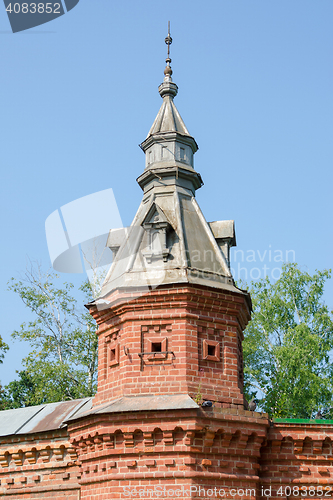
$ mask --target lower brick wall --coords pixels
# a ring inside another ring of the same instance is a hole
[[[21,489],[17,489],[13,488],[9,490],[4,491],[1,495],[2,497],[9,498],[12,500],[26,500],[24,499],[33,500],[47,500],[51,499],[58,500],[80,500],[81,496],[80,487],[78,484],[75,489],[71,490],[59,490],[56,486],[54,490],[45,489],[41,487],[32,489],[27,488]]]
[[[203,498],[203,493],[209,490],[208,497],[215,490],[224,490],[223,495],[238,499],[237,495],[229,495],[230,489],[239,488],[251,489],[248,500],[258,497],[259,481],[258,472],[259,468],[260,446],[266,438],[266,431],[269,425],[267,415],[238,409],[211,408],[207,410],[199,409],[145,412],[138,412],[110,415],[94,416],[83,422],[79,421],[70,425],[71,443],[77,450],[82,467],[81,490],[82,499],[96,500],[136,498],[159,498],[159,493],[165,487],[167,491],[161,498],[182,498],[181,486],[187,489],[184,498]],[[156,492],[155,496],[149,495],[148,489]],[[172,489],[177,489],[177,495],[172,493]]]
[[[181,498],[245,500],[301,498],[310,499],[329,498],[333,496],[333,423],[287,421],[270,423],[266,414],[241,410],[214,407],[210,409],[195,409],[152,412],[147,411],[97,415],[72,422],[68,428],[52,432],[2,438],[0,445],[0,498],[38,500],[108,500],[142,498]]]
[[[80,486],[79,481],[81,476],[80,467],[75,449],[70,444],[67,429],[57,431],[17,436],[10,436],[3,438],[0,443],[0,496],[15,499],[46,499],[50,498],[76,500],[80,499]]]
[[[184,500],[190,498],[203,500],[211,498],[234,498],[237,500],[243,499],[241,483],[239,481],[220,479],[222,480],[189,478],[185,479],[178,478],[170,479],[166,479],[160,480],[153,480],[141,481],[140,485],[136,482],[128,481],[126,483],[114,481],[112,487],[110,482],[102,482],[82,489],[81,500],[115,500],[140,498],[144,500],[148,499],[165,498]],[[257,482],[245,481],[248,486],[244,491],[247,500],[254,500],[258,498],[259,490]],[[234,493],[240,491],[240,495]]]
[[[272,499],[284,499],[288,497],[311,498],[331,498],[333,494],[333,458],[332,454],[333,424],[318,421],[298,422],[291,419],[280,422],[276,421],[269,431],[266,445],[261,449],[260,467],[261,487],[266,489]]]

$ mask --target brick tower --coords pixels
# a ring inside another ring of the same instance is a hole
[[[99,347],[98,389],[90,410],[71,420],[68,428],[73,446],[78,450],[83,472],[81,483],[82,499],[136,498],[141,490],[141,498],[158,498],[162,489],[165,497],[202,498],[206,488],[216,488],[213,498],[219,498],[218,490],[242,486],[256,490],[259,449],[268,425],[267,415],[244,411],[243,384],[242,333],[250,318],[251,302],[248,293],[236,287],[230,271],[229,260],[229,247],[236,245],[233,220],[207,223],[195,199],[195,192],[203,185],[200,174],[195,171],[193,158],[198,146],[188,131],[174,103],[179,88],[172,80],[169,49],[172,40],[169,33],[166,41],[168,48],[164,81],[158,88],[163,102],[147,137],[141,145],[146,159],[144,171],[137,180],[143,191],[143,199],[130,228],[109,231],[108,245],[114,253],[113,263],[103,285],[100,298],[88,306],[98,325]],[[256,496],[254,490],[247,498]]]
[[[242,333],[250,317],[251,302],[248,294],[235,286],[229,267],[229,248],[235,244],[233,220],[207,223],[195,200],[195,191],[202,186],[201,176],[194,170],[193,156],[197,148],[173,102],[178,90],[172,81],[169,52],[171,37],[167,34],[168,54],[164,80],[159,89],[163,104],[146,139],[141,145],[146,157],[146,166],[138,182],[143,191],[143,200],[130,228],[109,231],[108,245],[114,253],[113,263],[104,283],[100,298],[87,306],[99,325],[99,367],[98,390],[95,397],[4,411],[0,411],[0,496],[14,500],[94,500],[179,498],[252,500],[256,499],[287,500],[291,498],[324,498],[333,496],[333,420],[278,419],[268,420],[267,414],[244,410],[242,351]]]

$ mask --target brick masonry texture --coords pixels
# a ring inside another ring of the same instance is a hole
[[[76,500],[80,498],[80,485],[81,469],[76,450],[70,443],[67,429],[58,431],[1,438],[0,447],[0,496],[15,499],[61,499]]]
[[[110,307],[106,310],[100,311],[92,306],[89,310],[98,323],[99,347],[99,368],[98,391],[93,404],[97,405],[118,397],[141,394],[168,394],[187,393],[195,397],[199,388],[205,399],[213,401],[218,405],[228,407],[243,406],[242,336],[242,332],[250,318],[249,308],[244,297],[240,295],[211,290],[203,287],[186,285],[174,287],[161,287],[141,297],[131,300],[130,295],[114,293],[108,297]],[[168,354],[151,353],[152,346],[160,344],[160,351]],[[212,349],[215,353],[204,355],[205,346]],[[115,351],[119,352],[119,360],[114,364]]]
[[[132,300],[127,293],[116,291],[108,297],[109,307],[101,311],[92,305],[89,310],[98,323],[99,349],[99,367],[98,390],[93,402],[95,408],[122,396],[187,394],[214,402],[211,408],[198,408],[92,414],[70,422],[67,427],[56,431],[0,438],[0,496],[11,499],[104,500],[132,498],[241,498],[251,500],[270,497],[274,499],[329,497],[333,487],[332,426],[326,423],[270,422],[266,414],[244,410],[243,389],[242,333],[250,317],[249,305],[244,296],[193,285],[160,287]],[[160,491],[164,488],[166,493],[159,497],[149,495],[149,490]],[[215,492],[223,490],[225,496],[209,494]],[[179,493],[170,495],[171,489]]]

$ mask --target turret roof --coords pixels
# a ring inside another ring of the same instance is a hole
[[[193,169],[193,155],[197,149],[196,141],[190,135],[173,101],[178,91],[178,86],[172,82],[169,49],[164,81],[159,87],[159,93],[163,99],[163,103],[145,141],[140,145],[146,155],[146,167],[144,173],[137,179],[144,192],[143,199],[131,226],[120,231],[111,230],[107,244],[114,253],[114,260],[102,288],[101,300],[116,288],[150,288],[164,284],[189,283],[225,289],[242,293],[234,284],[229,264],[229,247],[235,245],[234,225],[232,220],[224,224],[228,230],[224,230],[219,222],[215,222],[212,226],[206,221],[195,198],[195,190],[202,186],[201,176]],[[169,33],[166,42],[170,48],[171,38]]]
[[[159,87],[159,92],[163,100],[163,102],[152,126],[148,134],[147,138],[153,135],[168,132],[177,132],[183,135],[190,136],[184,122],[173,101],[173,98],[178,94],[178,86],[172,82],[171,74],[167,74],[164,79],[164,81]]]

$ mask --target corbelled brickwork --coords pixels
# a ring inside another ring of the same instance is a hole
[[[235,408],[215,408],[165,411],[147,411],[94,415],[79,419],[69,424],[68,428],[57,431],[8,437],[2,440],[0,450],[0,496],[14,499],[107,500],[111,499],[134,498],[129,492],[147,491],[146,496],[142,494],[140,498],[150,498],[149,491],[162,492],[169,498],[171,490],[186,492],[176,498],[246,498],[250,500],[262,498],[285,499],[290,497],[325,498],[332,496],[333,486],[333,468],[332,449],[333,423],[315,421],[299,422],[292,420],[269,422],[267,415]],[[215,488],[217,495],[211,495]],[[209,491],[209,497],[202,494]]]
[[[70,424],[71,444],[76,448],[82,464],[81,494],[83,499],[106,500],[110,498],[126,498],[125,492],[139,489],[155,491],[162,486],[169,490],[183,488],[187,490],[192,487],[192,498],[203,497],[195,494],[195,488],[224,488],[226,492],[234,487],[252,489],[249,499],[257,498],[259,490],[259,469],[260,447],[266,437],[266,430],[269,425],[267,415],[238,409],[211,408],[206,410],[202,408],[198,410],[181,410],[158,412],[144,411],[126,414],[96,416]]]
[[[98,323],[99,347],[99,368],[98,391],[94,401],[95,406],[121,396],[144,394],[171,394],[188,393],[195,398],[201,392],[203,399],[216,402],[216,406],[228,407],[243,406],[242,332],[250,317],[249,305],[244,295],[209,289],[205,287],[184,285],[184,286],[161,287],[132,300],[126,293],[121,294],[117,292],[106,299],[111,304],[107,309],[99,310],[94,306],[90,306],[90,311]]]
[[[261,484],[264,489],[270,488],[272,499],[291,497],[321,497],[325,498],[333,496],[333,460],[332,451],[333,429],[332,423],[316,421],[311,424],[311,421],[283,420],[276,419],[274,425],[270,427],[266,443],[261,452]]]
[[[80,486],[81,470],[75,447],[70,444],[67,429],[57,431],[19,436],[9,436],[1,440],[0,447],[0,496],[7,496],[12,499],[27,499],[35,500],[39,499],[78,500],[80,496]]]

